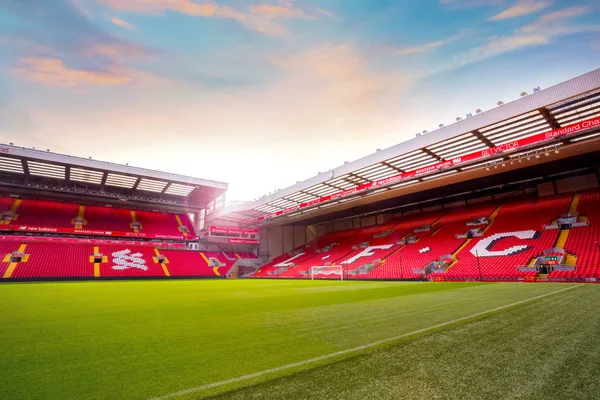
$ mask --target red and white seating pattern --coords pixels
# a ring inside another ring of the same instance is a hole
[[[472,279],[479,278],[479,268],[483,278],[491,279],[495,278],[512,279],[517,279],[536,274],[535,272],[518,272],[516,267],[529,265],[533,259],[542,255],[544,250],[554,247],[559,234],[559,230],[543,230],[543,224],[549,224],[560,215],[568,211],[572,195],[561,195],[545,198],[523,198],[505,201],[492,224],[483,237],[473,239],[457,256],[458,262],[442,275],[446,279]]]
[[[496,206],[495,204],[486,204],[466,209],[462,208],[452,210],[442,217],[433,227],[432,231],[419,234],[419,241],[405,246],[385,261],[385,268],[381,271],[374,270],[371,275],[376,277],[387,269],[400,273],[402,277],[409,278],[418,278],[424,276],[413,271],[422,269],[428,264],[434,261],[438,261],[441,257],[448,254],[452,254],[463,244],[466,239],[456,239],[456,234],[463,233],[468,230],[466,223],[471,220],[478,217],[487,217],[492,213]]]
[[[137,245],[125,242],[118,244],[101,244],[42,242],[32,239],[23,240],[4,240],[0,242],[0,280],[19,279],[62,278],[95,278],[95,268],[100,278],[137,277],[225,277],[238,258],[257,258],[253,253],[215,252],[200,253],[202,252],[179,249],[157,249],[151,245]],[[227,261],[220,267],[212,268],[205,260],[205,256]],[[11,263],[11,255],[17,252],[23,248],[21,261]],[[96,250],[103,256],[102,261],[95,263]],[[158,261],[164,256],[164,265]],[[10,267],[11,273],[7,273]]]
[[[128,209],[105,206],[84,206],[83,211],[83,218],[85,222],[81,229],[88,230],[105,231],[112,234],[116,232],[135,233],[133,225],[134,219],[142,225],[139,232],[150,235],[150,237],[178,238],[195,237],[193,226],[188,216],[184,214],[175,214],[145,211],[132,211]],[[67,228],[73,229],[75,218],[79,216],[79,205],[72,203],[26,199],[18,201],[12,198],[0,197],[0,214],[9,210],[14,206],[16,215],[10,223],[5,225],[17,227],[21,229],[25,226],[31,227],[52,228],[62,229]],[[180,228],[179,222],[186,227],[189,233],[185,235]]]
[[[537,276],[537,272],[519,272],[517,268],[530,265],[548,249],[556,246],[560,230],[543,230],[543,225],[549,224],[562,214],[568,213],[573,193],[542,198],[524,197],[504,200],[500,205],[499,211],[488,227],[481,226],[485,236],[469,239],[456,239],[455,235],[466,233],[470,228],[466,223],[478,217],[490,217],[499,203],[485,203],[466,208],[456,208],[449,211],[419,214],[387,222],[386,227],[362,228],[327,234],[296,250],[302,254],[291,261],[294,265],[277,274],[272,274],[288,260],[293,257],[294,253],[285,254],[262,267],[255,277],[307,277],[311,266],[325,266],[324,256],[335,265],[345,265],[346,278],[375,279],[423,278],[422,274],[414,272],[445,255],[455,255],[455,259],[444,274],[430,274],[430,278],[449,280],[479,279],[479,268],[482,278],[490,280],[521,280]],[[571,229],[565,247],[566,251],[578,257],[578,271],[566,275],[573,278],[600,277],[600,198],[600,190],[582,192],[578,210],[579,215],[589,217],[590,227]],[[383,259],[383,263],[366,274],[351,274],[359,267],[377,259]],[[365,241],[369,241],[369,246],[392,245],[388,247],[371,249],[371,255],[366,255],[365,249],[353,250],[340,257],[343,252]],[[401,246],[397,245],[398,240],[409,234],[419,237],[417,242]],[[376,239],[372,238],[374,230],[383,231],[391,227],[392,235]],[[436,222],[430,232],[412,233],[415,228]],[[316,249],[335,242],[340,244],[328,252],[316,253]],[[566,276],[563,272],[553,272],[550,276]]]
[[[586,227],[579,227],[570,230],[563,250],[578,258],[576,262],[577,267],[577,271],[554,271],[548,276],[551,278],[600,278],[600,249],[599,245],[600,239],[600,190],[587,190],[581,194],[577,211],[579,215],[587,217],[590,225]]]

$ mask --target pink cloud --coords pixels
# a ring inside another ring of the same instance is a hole
[[[69,87],[73,88],[85,85],[120,85],[125,84],[131,81],[131,77],[120,73],[104,72],[70,68],[64,65],[62,60],[54,58],[24,58],[20,60],[23,65],[19,68],[15,68],[11,71],[16,75],[30,81],[39,83],[46,86],[63,87]]]
[[[302,10],[297,8],[265,5],[252,5],[251,8],[252,13],[262,15],[269,18],[288,18],[311,19],[317,19],[317,17],[308,14]]]
[[[112,23],[116,25],[124,28],[129,30],[134,29],[134,26],[131,24],[123,20],[116,17],[113,17],[111,20]]]
[[[189,0],[97,0],[100,2],[114,9],[124,11],[148,14],[161,14],[167,11],[173,11],[192,16],[203,17],[216,17],[238,19],[243,19],[244,15],[231,7],[218,5],[213,3],[208,3],[200,4],[192,2]]]
[[[524,0],[513,6],[489,19],[495,21],[503,20],[531,14],[535,13],[545,8],[549,7],[552,3],[548,0],[542,0],[538,1],[532,0]]]

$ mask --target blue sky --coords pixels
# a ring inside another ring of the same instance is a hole
[[[493,107],[498,100],[509,101],[539,85],[544,88],[600,67],[600,4],[591,0],[223,0],[3,0],[0,9],[0,142],[44,149],[230,182],[229,200],[250,200],[360,157],[414,137],[415,132],[450,123],[459,115]]]

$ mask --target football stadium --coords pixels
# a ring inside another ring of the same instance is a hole
[[[600,0],[0,0],[0,400],[579,400],[600,398]]]
[[[600,388],[598,373],[600,338],[600,208],[600,69],[542,90],[537,88],[513,101],[457,118],[456,122],[320,174],[250,202],[226,204],[227,183],[4,144],[0,148],[1,209],[0,318],[0,397],[8,399],[362,399],[485,398],[574,399],[595,398]]]

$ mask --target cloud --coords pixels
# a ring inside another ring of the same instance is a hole
[[[116,25],[130,30],[135,28],[132,24],[128,23],[125,21],[116,17],[113,17],[111,20],[112,23]]]
[[[64,65],[62,60],[54,58],[25,58],[20,60],[23,65],[19,68],[15,68],[11,71],[17,75],[30,81],[49,86],[74,88],[86,85],[120,85],[125,84],[131,81],[131,77],[118,73],[70,68]]]
[[[142,61],[148,61],[156,58],[157,53],[147,51],[143,48],[124,42],[119,42],[115,43],[93,43],[86,47],[81,49],[81,55],[85,56],[97,62],[100,62],[104,65],[109,65],[117,63],[124,64],[129,60]]]
[[[311,19],[317,19],[317,17],[309,15],[304,11],[300,9],[291,7],[287,7],[264,5],[252,5],[250,8],[252,13],[262,15],[268,18],[288,18]]]
[[[577,6],[549,13],[544,15],[534,22],[519,29],[518,32],[523,33],[529,33],[534,32],[554,30],[560,27],[564,20],[576,17],[584,14],[590,11],[589,7]]]
[[[282,2],[277,5],[254,4],[250,6],[249,10],[242,12],[230,6],[222,6],[215,3],[196,3],[189,0],[97,0],[101,3],[115,10],[145,14],[161,15],[168,11],[176,12],[196,17],[231,19],[238,21],[241,25],[251,30],[271,36],[285,36],[289,35],[287,28],[274,20],[281,19],[300,19],[315,20],[319,18],[315,15],[311,15],[301,9],[295,8],[292,1]],[[324,10],[318,12],[331,18],[334,15]]]
[[[375,61],[368,58],[353,45],[349,44],[321,46],[299,54],[274,58],[273,63],[282,69],[284,76],[279,85],[286,87],[291,86],[297,87],[288,93],[302,92],[306,94],[305,99],[308,103],[302,107],[311,108],[318,104],[323,107],[323,102],[330,102],[332,106],[356,113],[357,117],[364,117],[370,114],[375,116],[412,83],[412,75],[406,72],[396,70],[392,71],[378,66]],[[316,97],[309,93],[320,93]]]
[[[438,48],[461,39],[465,37],[470,31],[469,30],[465,30],[460,33],[456,35],[438,41],[427,43],[422,45],[410,47],[398,48],[392,50],[394,54],[402,55],[406,55],[422,53]]]
[[[445,69],[452,69],[480,61],[503,54],[527,48],[542,46],[550,44],[556,39],[560,37],[588,32],[600,32],[600,25],[589,25],[575,24],[571,23],[570,19],[584,14],[590,10],[585,7],[572,7],[543,15],[535,21],[516,30],[511,35],[489,38],[487,43],[472,49],[456,57]]]
[[[70,2],[37,2],[34,8],[30,7],[30,1],[10,1],[7,9],[15,14],[18,24],[11,36],[19,39],[12,44],[16,57],[44,58],[50,56],[65,59],[79,59],[83,56],[89,55],[88,50],[93,47],[107,46],[121,49],[123,54],[129,58],[156,53],[154,50],[114,36],[96,26]],[[106,59],[94,60],[94,66],[98,68],[108,66],[102,64]]]
[[[143,14],[150,14],[161,15],[168,11],[171,11],[197,17],[218,18],[225,18],[237,20],[242,20],[246,18],[244,14],[229,6],[222,6],[212,3],[205,3],[201,4],[192,2],[189,0],[97,0],[100,2],[113,9],[122,11],[133,12]]]
[[[515,51],[529,47],[532,47],[550,44],[550,39],[541,35],[524,36],[518,35],[511,35],[511,36],[491,38],[486,44],[472,49],[464,53],[456,58],[453,64],[454,68],[477,62],[506,53]]]
[[[440,0],[441,4],[452,8],[456,8],[460,9],[465,8],[473,8],[494,6],[503,4],[506,0]]]
[[[211,3],[201,4],[193,3],[189,0],[97,0],[100,2],[114,9],[131,12],[150,14],[161,14],[168,10],[174,11],[185,14],[195,16],[201,16],[212,17],[216,15],[221,7]]]
[[[498,14],[489,19],[492,21],[496,21],[508,19],[531,14],[535,13],[545,8],[549,7],[552,3],[548,0],[523,0],[517,4]]]
[[[315,11],[320,14],[325,16],[335,21],[339,21],[339,18],[333,13],[332,12],[325,9],[319,8],[318,7]]]

